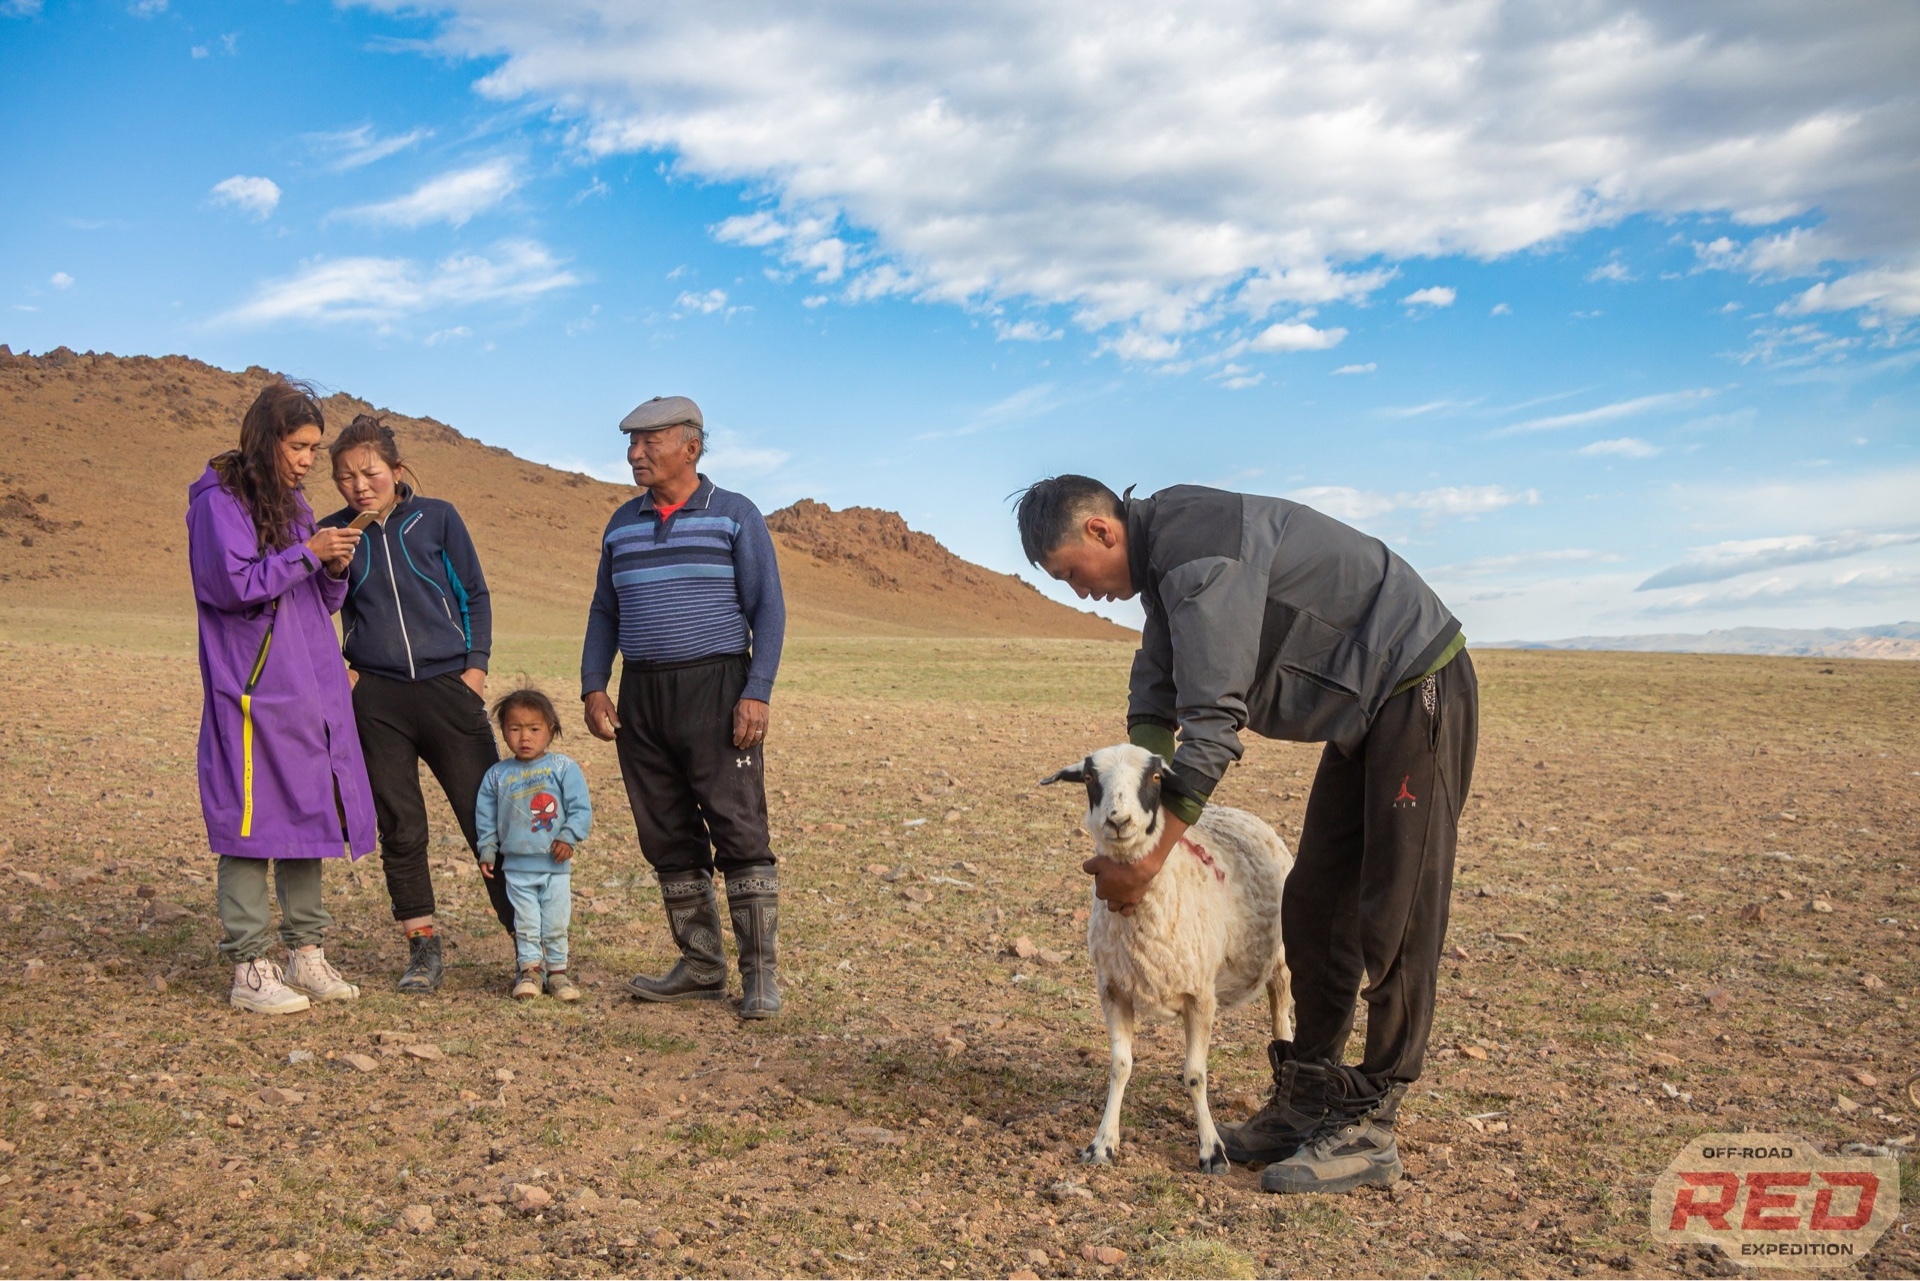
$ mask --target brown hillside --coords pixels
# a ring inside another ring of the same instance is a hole
[[[271,373],[257,366],[235,374],[183,357],[118,357],[58,349],[43,356],[16,356],[0,347],[0,550],[0,601],[7,605],[184,617],[191,610],[182,521],[186,489],[211,455],[232,446],[242,412]],[[1117,639],[1129,634],[1106,620],[1059,605],[1019,580],[963,561],[892,513],[858,508],[836,513],[819,503],[805,501],[771,516],[795,635],[993,636]],[[582,629],[603,523],[634,490],[528,462],[430,419],[389,414],[424,491],[458,505],[483,555],[502,633],[564,637]],[[324,403],[334,430],[372,406],[342,393]],[[317,468],[308,485],[308,498],[321,514],[341,505],[329,481]]]

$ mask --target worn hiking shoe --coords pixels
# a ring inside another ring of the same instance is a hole
[[[288,987],[304,993],[314,1001],[340,1001],[357,999],[360,989],[343,978],[325,957],[322,949],[315,947],[310,949],[295,949],[291,951],[284,981]]]
[[[1274,1090],[1266,1105],[1247,1122],[1220,1131],[1227,1159],[1241,1164],[1270,1164],[1292,1155],[1313,1135],[1327,1115],[1328,1105],[1324,1078],[1316,1074],[1299,1074],[1291,1041],[1270,1041],[1267,1052],[1274,1076]]]
[[[1263,1190],[1285,1194],[1316,1193],[1343,1193],[1362,1186],[1391,1187],[1402,1175],[1393,1120],[1404,1086],[1399,1086],[1356,1117],[1336,1107],[1313,1137],[1292,1156],[1266,1167],[1260,1180]]]
[[[634,998],[658,1003],[692,1000],[724,1000],[727,993],[727,975],[716,899],[709,874],[695,873],[661,880],[661,892],[672,935],[682,954],[665,976],[638,975],[628,980],[627,989]]]
[[[408,936],[409,962],[398,983],[398,991],[411,994],[428,994],[437,990],[442,984],[444,973],[442,942],[437,933],[421,933]]]
[[[236,966],[230,996],[230,1004],[235,1008],[250,1012],[271,1015],[289,1014],[308,1010],[311,1005],[310,997],[286,986],[281,969],[263,957]]]
[[[511,990],[511,997],[516,1000],[528,1000],[538,997],[542,990],[542,971],[538,966],[522,969]]]
[[[564,1002],[575,1002],[581,999],[581,991],[566,971],[548,971],[545,978],[545,991],[547,995]]]

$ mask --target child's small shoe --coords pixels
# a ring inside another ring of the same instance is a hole
[[[581,997],[581,993],[566,971],[548,971],[545,980],[545,994],[565,1002],[577,1002]]]
[[[290,952],[285,982],[288,987],[304,993],[314,1001],[336,1001],[357,999],[359,987],[346,981],[325,957],[322,949],[316,947],[309,950],[295,949]]]
[[[520,971],[519,976],[511,991],[512,998],[516,1000],[526,1000],[535,998],[541,994],[542,984],[541,985],[542,972],[539,967],[530,967]]]

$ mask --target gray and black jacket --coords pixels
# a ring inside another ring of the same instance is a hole
[[[1416,572],[1380,541],[1297,502],[1193,486],[1175,486],[1127,504],[1127,538],[1132,578],[1146,612],[1143,640],[1130,674],[1129,737],[1150,747],[1167,744],[1176,726],[1181,734],[1166,788],[1186,800],[1189,822],[1243,750],[1238,731],[1248,726],[1266,737],[1332,744],[1349,752],[1363,740],[1376,714],[1397,687],[1445,664],[1462,646],[1460,624]]]

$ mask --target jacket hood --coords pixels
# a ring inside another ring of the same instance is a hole
[[[221,482],[218,474],[209,463],[203,474],[189,487],[189,503],[195,501],[208,490],[220,487]]]

